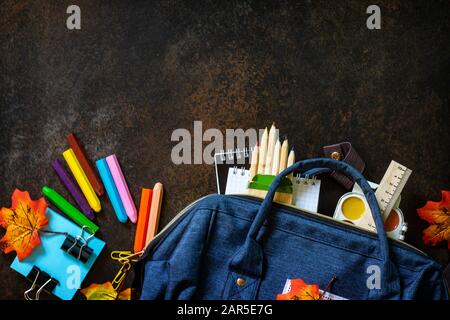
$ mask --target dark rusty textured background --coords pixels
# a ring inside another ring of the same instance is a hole
[[[282,135],[286,134],[301,158],[319,156],[323,145],[347,140],[352,142],[367,163],[366,176],[373,181],[380,180],[392,158],[414,170],[403,194],[402,207],[409,223],[408,242],[425,250],[445,265],[449,259],[446,244],[430,250],[421,244],[421,233],[427,224],[418,219],[415,209],[424,205],[427,199],[440,200],[440,189],[449,188],[449,155],[450,1],[377,1],[382,10],[382,29],[373,31],[366,29],[366,8],[375,1],[238,1],[87,1],[21,1],[5,0],[0,4],[0,206],[10,206],[10,196],[15,187],[30,191],[34,198],[39,197],[42,185],[51,185],[67,197],[49,164],[66,149],[65,135],[76,132],[93,160],[116,152],[120,160],[135,200],[139,203],[141,186],[150,187],[157,181],[164,182],[165,194],[161,225],[167,224],[174,215],[193,200],[216,191],[213,165],[174,165],[171,161],[171,132],[177,128],[193,129],[193,120],[202,120],[204,128],[262,128],[276,120]],[[117,220],[105,195],[102,199],[103,210],[95,219],[101,227],[100,237],[107,241],[107,247],[83,285],[111,280],[119,266],[109,259],[111,249],[132,249],[135,226],[130,223],[122,225]],[[8,267],[15,254],[0,256],[0,299],[20,299],[29,283]],[[81,7],[82,31],[68,31],[65,25],[67,6],[74,3]],[[334,204],[320,203],[321,211],[330,215]],[[335,195],[343,190],[326,182],[323,189],[334,190]]]

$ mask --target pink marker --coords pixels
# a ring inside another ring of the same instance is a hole
[[[117,158],[115,154],[106,157],[106,160],[115,184],[119,193],[122,202],[127,215],[132,223],[136,223],[137,219],[137,210],[134,203],[122,171]]]

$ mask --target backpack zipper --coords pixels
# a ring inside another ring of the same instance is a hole
[[[310,215],[314,218],[321,220],[326,220],[331,223],[337,225],[341,226],[345,228],[355,229],[360,232],[371,236],[376,238],[377,233],[376,233],[355,225],[351,225],[342,221],[335,219],[332,217],[302,209],[289,204],[282,203],[275,201],[272,202],[276,204],[294,210],[298,213],[306,215]],[[422,254],[427,257],[429,257],[429,255],[412,245],[403,241],[394,238],[388,237],[388,239],[393,241],[400,245],[405,247],[410,248]],[[230,194],[230,196],[239,197],[244,197],[249,199],[254,202],[260,202],[261,199],[249,195],[241,194]]]
[[[313,212],[306,210],[300,209],[292,205],[287,204],[274,201],[272,202],[276,204],[286,208],[295,210],[298,214],[310,215],[314,218],[321,220],[325,220],[330,223],[346,228],[355,229],[360,232],[369,235],[373,237],[377,235],[375,233],[355,225],[351,225],[342,221],[337,220],[331,217],[318,213]],[[149,248],[157,241],[166,233],[167,233],[172,226],[188,211],[199,202],[209,197],[213,196],[218,194],[211,194],[200,198],[192,202],[175,216],[155,237],[143,250],[143,254],[139,259],[139,261],[145,258],[148,254]],[[388,237],[389,240],[395,241],[398,245],[406,247],[414,250],[422,254],[427,257],[429,257],[427,254],[412,245],[397,239],[392,238]],[[261,199],[249,195],[241,194],[229,194],[228,196],[236,197],[241,198],[247,198],[253,202],[257,203],[261,202]]]

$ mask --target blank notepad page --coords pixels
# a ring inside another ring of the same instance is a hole
[[[226,187],[225,192],[225,194],[239,194],[246,193],[247,189],[248,189],[249,175],[249,170],[245,170],[234,168],[229,168]]]
[[[318,208],[320,189],[320,180],[316,179],[310,179],[302,178],[298,179],[294,178],[293,185],[293,205],[304,210],[315,212],[317,212]]]

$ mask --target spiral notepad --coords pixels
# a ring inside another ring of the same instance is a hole
[[[225,194],[226,187],[228,182],[229,169],[233,169],[233,172],[237,172],[238,169],[242,170],[249,169],[252,149],[246,148],[241,149],[233,149],[215,154],[215,164],[216,178],[218,190],[218,194]],[[229,183],[233,184],[234,180]]]
[[[238,167],[233,167],[235,168],[229,168],[229,169],[226,186],[225,190],[225,194],[235,194],[244,193],[246,192],[249,179],[249,170],[246,170],[238,169]]]
[[[246,194],[249,178],[249,171],[251,155],[251,150],[241,150],[237,149],[226,152],[219,153],[215,155],[216,176],[218,191],[221,194]],[[320,180],[315,177],[303,177],[296,173],[293,179],[293,205],[301,209],[314,212],[317,212],[320,192]]]
[[[314,212],[318,212],[318,208],[320,189],[320,180],[315,177],[311,178],[305,177],[298,175],[293,179],[293,205],[299,208],[310,211]]]

